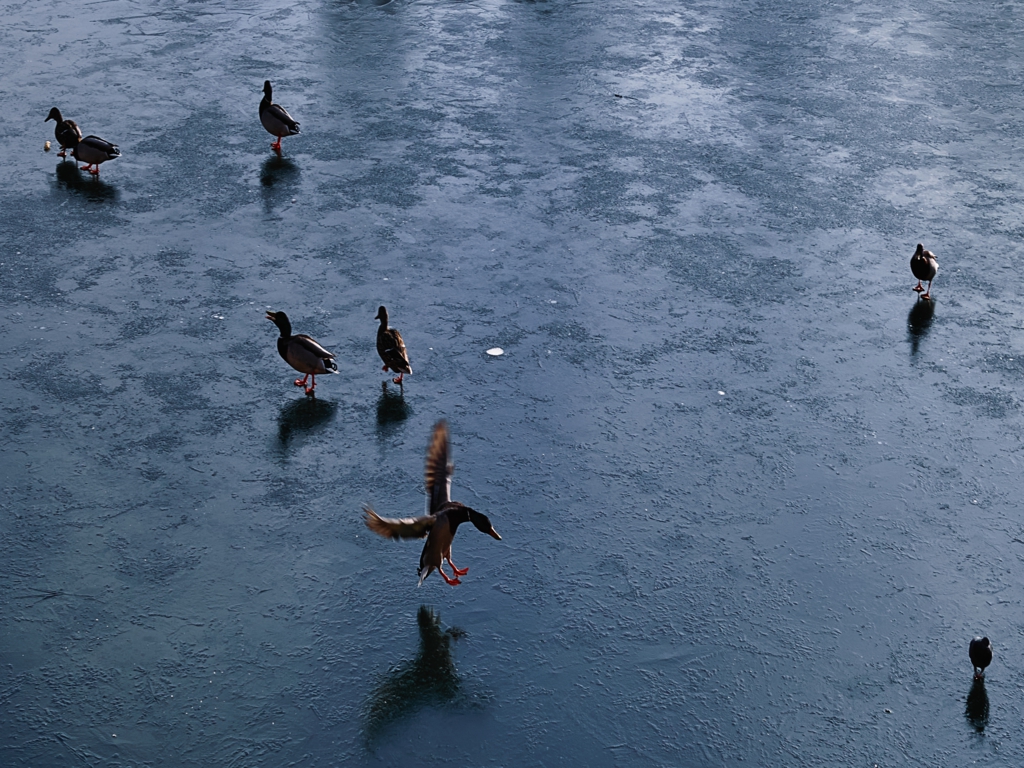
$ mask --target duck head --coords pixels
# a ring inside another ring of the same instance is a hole
[[[468,509],[469,517],[470,522],[480,531],[489,535],[498,540],[502,540],[500,536],[494,529],[488,517],[484,514],[472,509]]]
[[[272,88],[271,84],[269,80],[265,80],[263,88],[263,92],[267,101],[272,100]]]
[[[923,244],[919,243],[920,244],[917,244],[916,250],[914,254],[915,257],[921,257],[923,254],[924,249]]]
[[[291,336],[291,326],[290,321],[286,313],[282,311],[276,312],[267,310],[265,318],[275,323],[279,329],[282,337],[287,337]]]
[[[44,121],[54,120],[59,123],[63,121],[61,113],[57,107],[52,107],[47,117]]]
[[[382,323],[386,325],[388,321],[388,313],[385,307],[383,305],[379,307],[378,312],[374,319],[382,320]]]

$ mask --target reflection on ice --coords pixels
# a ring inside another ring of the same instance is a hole
[[[279,440],[283,448],[287,447],[288,443],[297,432],[311,432],[323,427],[333,419],[337,409],[337,403],[312,397],[290,400],[281,410],[278,418]]]
[[[908,333],[911,344],[911,354],[916,355],[918,351],[918,345],[927,333],[934,315],[935,302],[931,300],[924,300],[918,299],[912,307],[907,317]]]
[[[262,165],[260,175],[260,182],[265,187],[272,187],[276,184],[287,182],[294,182],[300,173],[299,167],[292,159],[276,155],[267,158]]]
[[[989,702],[983,677],[982,679],[975,679],[966,700],[965,717],[978,733],[983,732],[988,723],[989,713]]]
[[[417,616],[420,636],[420,648],[415,658],[391,668],[371,696],[366,707],[366,721],[364,733],[367,743],[371,744],[387,726],[425,706],[446,704],[454,700],[459,693],[460,681],[451,656],[450,642],[464,635],[463,631],[455,627],[442,631],[439,615],[426,606],[420,606]]]
[[[81,194],[89,200],[98,202],[115,200],[117,196],[117,188],[103,181],[97,176],[82,172],[75,161],[65,160],[57,164],[56,169],[57,186]]]
[[[394,394],[387,389],[387,383],[383,381],[382,393],[377,404],[377,415],[378,433],[388,432],[390,427],[407,419],[412,411],[404,399],[404,393]]]

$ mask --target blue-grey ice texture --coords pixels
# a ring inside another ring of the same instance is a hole
[[[1016,4],[972,1],[510,0],[259,0],[57,3],[30,1],[0,5],[0,124],[5,149],[0,174],[0,761],[3,766],[590,766],[1003,766],[1023,764],[1024,597],[1022,264],[1024,17]],[[421,513],[424,449],[434,421],[451,423],[455,498],[489,513],[503,541],[462,531],[454,560],[471,571],[455,589],[433,576],[416,589],[417,544],[373,538],[360,521],[364,502],[391,517]],[[337,353],[340,375],[318,379],[318,399],[306,400],[275,351],[270,307]],[[50,106],[122,148],[96,179],[44,151]],[[415,374],[382,395],[373,316],[383,303],[406,339]],[[276,157],[256,115],[264,79],[303,128]],[[919,241],[939,256],[933,305],[916,303],[908,259]],[[980,699],[972,684],[966,643],[977,633],[991,637],[996,653]]]

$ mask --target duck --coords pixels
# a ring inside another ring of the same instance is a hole
[[[937,273],[938,263],[934,253],[924,249],[923,244],[919,243],[911,259],[911,269],[914,276],[918,279],[918,284],[912,289],[920,294],[922,299],[930,300],[930,292],[931,284]],[[927,291],[921,284],[925,279],[929,283]]]
[[[399,373],[398,377],[392,379],[393,383],[403,386],[404,375],[412,373],[411,365],[409,361],[405,344],[399,331],[388,327],[388,312],[384,306],[380,306],[375,318],[381,321],[377,332],[376,347],[379,355],[384,364],[382,370],[386,372],[390,368]]]
[[[115,159],[121,155],[118,146],[97,136],[89,135],[75,143],[71,151],[72,155],[79,161],[87,164],[80,169],[89,171],[93,176],[98,176],[100,163],[110,160]]]
[[[275,323],[280,331],[280,336],[277,341],[277,349],[281,357],[294,369],[305,374],[304,378],[295,380],[293,385],[304,387],[306,396],[315,396],[315,375],[339,373],[334,359],[335,355],[327,350],[311,337],[304,334],[291,335],[291,322],[285,312],[281,311],[276,312],[268,310],[265,318]],[[307,381],[311,376],[313,381],[306,387]]]
[[[264,97],[259,104],[259,117],[264,128],[272,135],[277,136],[277,141],[271,144],[271,148],[279,154],[281,150],[281,139],[285,136],[295,135],[300,133],[299,123],[295,121],[283,107],[272,102],[272,87],[270,81],[266,80],[263,87]]]
[[[974,670],[974,680],[984,679],[985,669],[991,662],[993,658],[993,652],[990,640],[986,637],[976,637],[971,640],[969,647],[969,654]]]
[[[365,525],[373,532],[387,539],[417,539],[426,537],[418,568],[419,587],[434,570],[438,571],[446,583],[453,586],[461,583],[460,577],[468,574],[469,568],[458,569],[451,559],[452,543],[459,526],[468,521],[478,530],[500,541],[501,537],[495,530],[488,516],[450,498],[451,482],[454,466],[449,462],[450,449],[448,428],[445,420],[436,422],[427,451],[425,469],[425,482],[427,494],[427,515],[415,518],[394,519],[381,517],[368,505],[364,505]],[[449,577],[442,568],[443,561],[447,561],[453,572],[453,577]]]
[[[78,126],[74,121],[69,119],[65,120],[57,107],[53,107],[44,121],[54,120],[56,123],[54,131],[55,137],[61,148],[57,156],[62,158],[66,157],[66,150],[75,146],[82,140],[82,132]]]

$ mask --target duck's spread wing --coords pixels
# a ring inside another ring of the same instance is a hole
[[[425,468],[425,484],[428,497],[428,512],[434,516],[442,507],[450,501],[451,476],[453,468],[449,461],[449,443],[447,426],[446,422],[442,420],[435,425],[433,435],[428,449]]]
[[[291,339],[298,344],[321,359],[332,359],[336,356],[324,348],[317,342],[307,335],[303,334],[292,335]]]
[[[432,516],[399,519],[383,518],[376,514],[373,509],[368,506],[364,506],[365,518],[364,522],[371,531],[383,537],[393,539],[417,539],[424,538],[430,531],[436,519]]]

